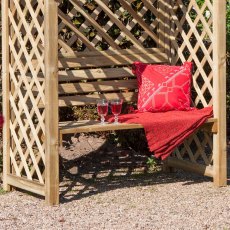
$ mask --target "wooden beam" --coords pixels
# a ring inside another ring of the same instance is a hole
[[[138,129],[143,129],[143,125],[139,124],[135,124],[119,123],[115,125],[112,123],[107,123],[106,121],[105,125],[101,125],[100,122],[101,121],[87,120],[82,120],[78,121],[60,122],[59,125],[60,133],[63,134],[75,133],[88,132],[93,132],[110,131],[119,130]]]
[[[69,121],[59,122],[59,132],[62,134],[76,133],[87,132],[109,131],[112,130],[119,130],[138,129],[143,128],[143,125],[139,124],[135,124],[121,123],[115,125],[112,123],[105,123],[107,124],[101,126],[100,121],[88,120],[80,120],[78,121]],[[207,128],[208,131],[212,132],[212,131],[216,132],[216,124],[217,120],[214,118],[210,118],[200,127],[202,130]]]
[[[214,133],[216,134],[218,131],[218,123],[216,118],[210,118],[201,126],[201,130],[204,131]]]
[[[56,0],[45,0],[45,200],[48,205],[54,205],[59,203],[59,166],[58,143],[58,20],[57,10],[58,8]]]
[[[213,97],[214,117],[218,118],[218,132],[214,136],[213,150],[214,182],[215,186],[226,186],[227,182],[227,172],[226,133],[226,12],[226,0],[214,0],[213,3],[213,58],[214,65],[213,70],[213,86],[214,88],[213,93]]]
[[[128,50],[123,50],[114,52],[108,51],[92,52],[91,56],[90,53],[82,52],[84,54],[78,55],[76,58],[76,54],[71,56],[60,57],[59,60],[58,64],[59,68],[81,68],[94,67],[98,68],[99,67],[113,66],[114,65],[119,66],[130,65],[137,60],[138,60],[145,63],[166,63],[168,62],[168,58],[166,53],[162,52],[152,52],[152,49],[146,49],[138,50],[140,51],[130,49],[130,50],[126,49]],[[36,61],[36,59],[34,63],[35,65]]]
[[[8,174],[7,176],[7,180],[9,184],[18,188],[22,189],[26,191],[29,191],[36,194],[44,196],[45,194],[45,188],[44,184],[41,184],[41,183],[26,179],[25,179],[22,177],[20,177]]]
[[[177,159],[177,158],[170,157],[166,159],[167,165],[168,166],[169,166],[182,169],[186,171],[188,171],[200,174],[205,176],[212,177],[213,177],[213,167],[211,166],[207,166],[190,162],[189,161]]]
[[[7,0],[2,0],[1,4],[2,10],[2,64],[2,80],[3,102],[3,114],[4,118],[3,135],[3,189],[9,192],[10,188],[10,187],[7,180],[7,174],[10,173],[10,119],[10,114],[9,93],[10,89],[9,70],[9,18],[8,20],[9,1]]]

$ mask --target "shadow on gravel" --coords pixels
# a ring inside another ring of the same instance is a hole
[[[148,157],[146,153],[138,153],[131,149],[122,149],[106,142],[98,148],[98,149],[76,157],[72,156],[71,159],[66,159],[65,154],[61,154],[60,159],[61,164],[60,165],[60,199],[61,203],[65,203],[84,198],[108,191],[125,188],[140,186],[148,186],[158,184],[184,182],[184,185],[196,184],[210,181],[211,179],[203,176],[191,173],[187,173],[180,170],[173,173],[163,173],[160,161],[154,167],[149,168],[146,163]],[[73,152],[76,152],[80,149],[74,149]],[[60,151],[65,151],[64,148]]]

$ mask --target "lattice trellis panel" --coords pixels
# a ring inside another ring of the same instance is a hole
[[[193,74],[193,90],[192,94],[194,105],[201,108],[212,105],[214,100],[212,98],[213,94],[213,59],[212,55],[213,49],[212,41],[213,37],[213,25],[212,16],[213,8],[211,0],[204,1],[204,3],[194,0],[186,1],[188,0],[174,0],[171,8],[169,9],[171,17],[171,28],[172,62],[175,64],[179,64],[185,61],[192,61],[194,65]],[[208,165],[212,164],[212,134],[204,133],[199,132],[194,134],[179,147],[175,150],[175,154],[178,159],[186,159],[194,163],[199,163],[204,165]]]
[[[172,46],[174,50],[175,58],[173,62],[176,63],[180,63],[186,61],[191,61],[194,63],[193,82],[193,100],[195,105],[200,107],[204,107],[208,105],[212,105],[213,85],[212,84],[213,75],[212,71],[213,63],[212,53],[213,49],[212,43],[213,35],[212,26],[213,28],[212,17],[213,7],[210,0],[204,1],[203,4],[195,0],[175,0],[173,7],[170,8],[171,19],[172,25]]]
[[[163,48],[160,38],[164,33],[162,16],[158,11],[159,0],[148,1],[148,0],[137,1],[115,0],[104,0],[106,1],[96,0],[91,1],[83,0],[64,0],[60,1],[58,15],[59,13],[59,48],[62,53],[70,53],[74,51],[81,51],[108,50],[128,48],[140,48],[138,49],[159,47]]]
[[[212,165],[213,161],[213,147],[212,134],[208,132],[202,132],[198,131],[191,136],[183,142],[183,144],[175,150],[174,154],[178,159],[183,160],[189,160],[190,162],[208,166],[208,165]]]
[[[45,104],[44,93],[45,84],[44,77],[44,27],[43,23],[44,17],[44,7],[43,0],[24,0],[20,1],[16,0],[10,0],[10,7],[8,12],[9,16],[10,29],[9,33],[10,59],[9,67],[10,77],[10,107],[11,111],[10,116],[10,130],[11,140],[10,147],[11,173],[14,175],[39,182],[40,184],[44,184],[45,156],[45,149],[43,139],[45,131],[44,118],[45,120],[45,110],[38,107],[38,103]],[[37,88],[39,93],[33,94],[33,87]]]

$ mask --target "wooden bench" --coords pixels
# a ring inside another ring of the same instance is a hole
[[[167,55],[160,50],[162,49],[146,49],[142,52],[139,50],[128,50],[101,52],[90,52],[88,55],[84,52],[77,57],[69,55],[59,59],[59,107],[70,106],[83,106],[89,104],[95,104],[97,99],[103,98],[110,100],[116,98],[122,98],[126,102],[137,102],[137,84],[136,79],[131,70],[131,65],[134,61],[139,60],[148,63],[168,63]],[[59,122],[59,130],[60,144],[62,144],[63,139],[63,135],[85,132],[91,132],[115,130],[139,129],[144,127],[140,124],[124,124],[124,123],[116,125],[109,123],[100,126],[99,121],[79,120],[81,121],[69,121]],[[216,119],[213,118],[208,120],[202,128],[210,130],[212,132],[216,132],[217,128],[217,124]],[[67,70],[64,68],[72,68]]]

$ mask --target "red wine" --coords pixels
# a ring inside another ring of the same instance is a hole
[[[120,102],[115,102],[111,103],[112,114],[113,113],[115,115],[117,115],[121,113],[122,103]]]
[[[108,105],[106,104],[98,104],[97,106],[97,110],[99,115],[105,115],[103,116],[107,115],[108,111]]]

